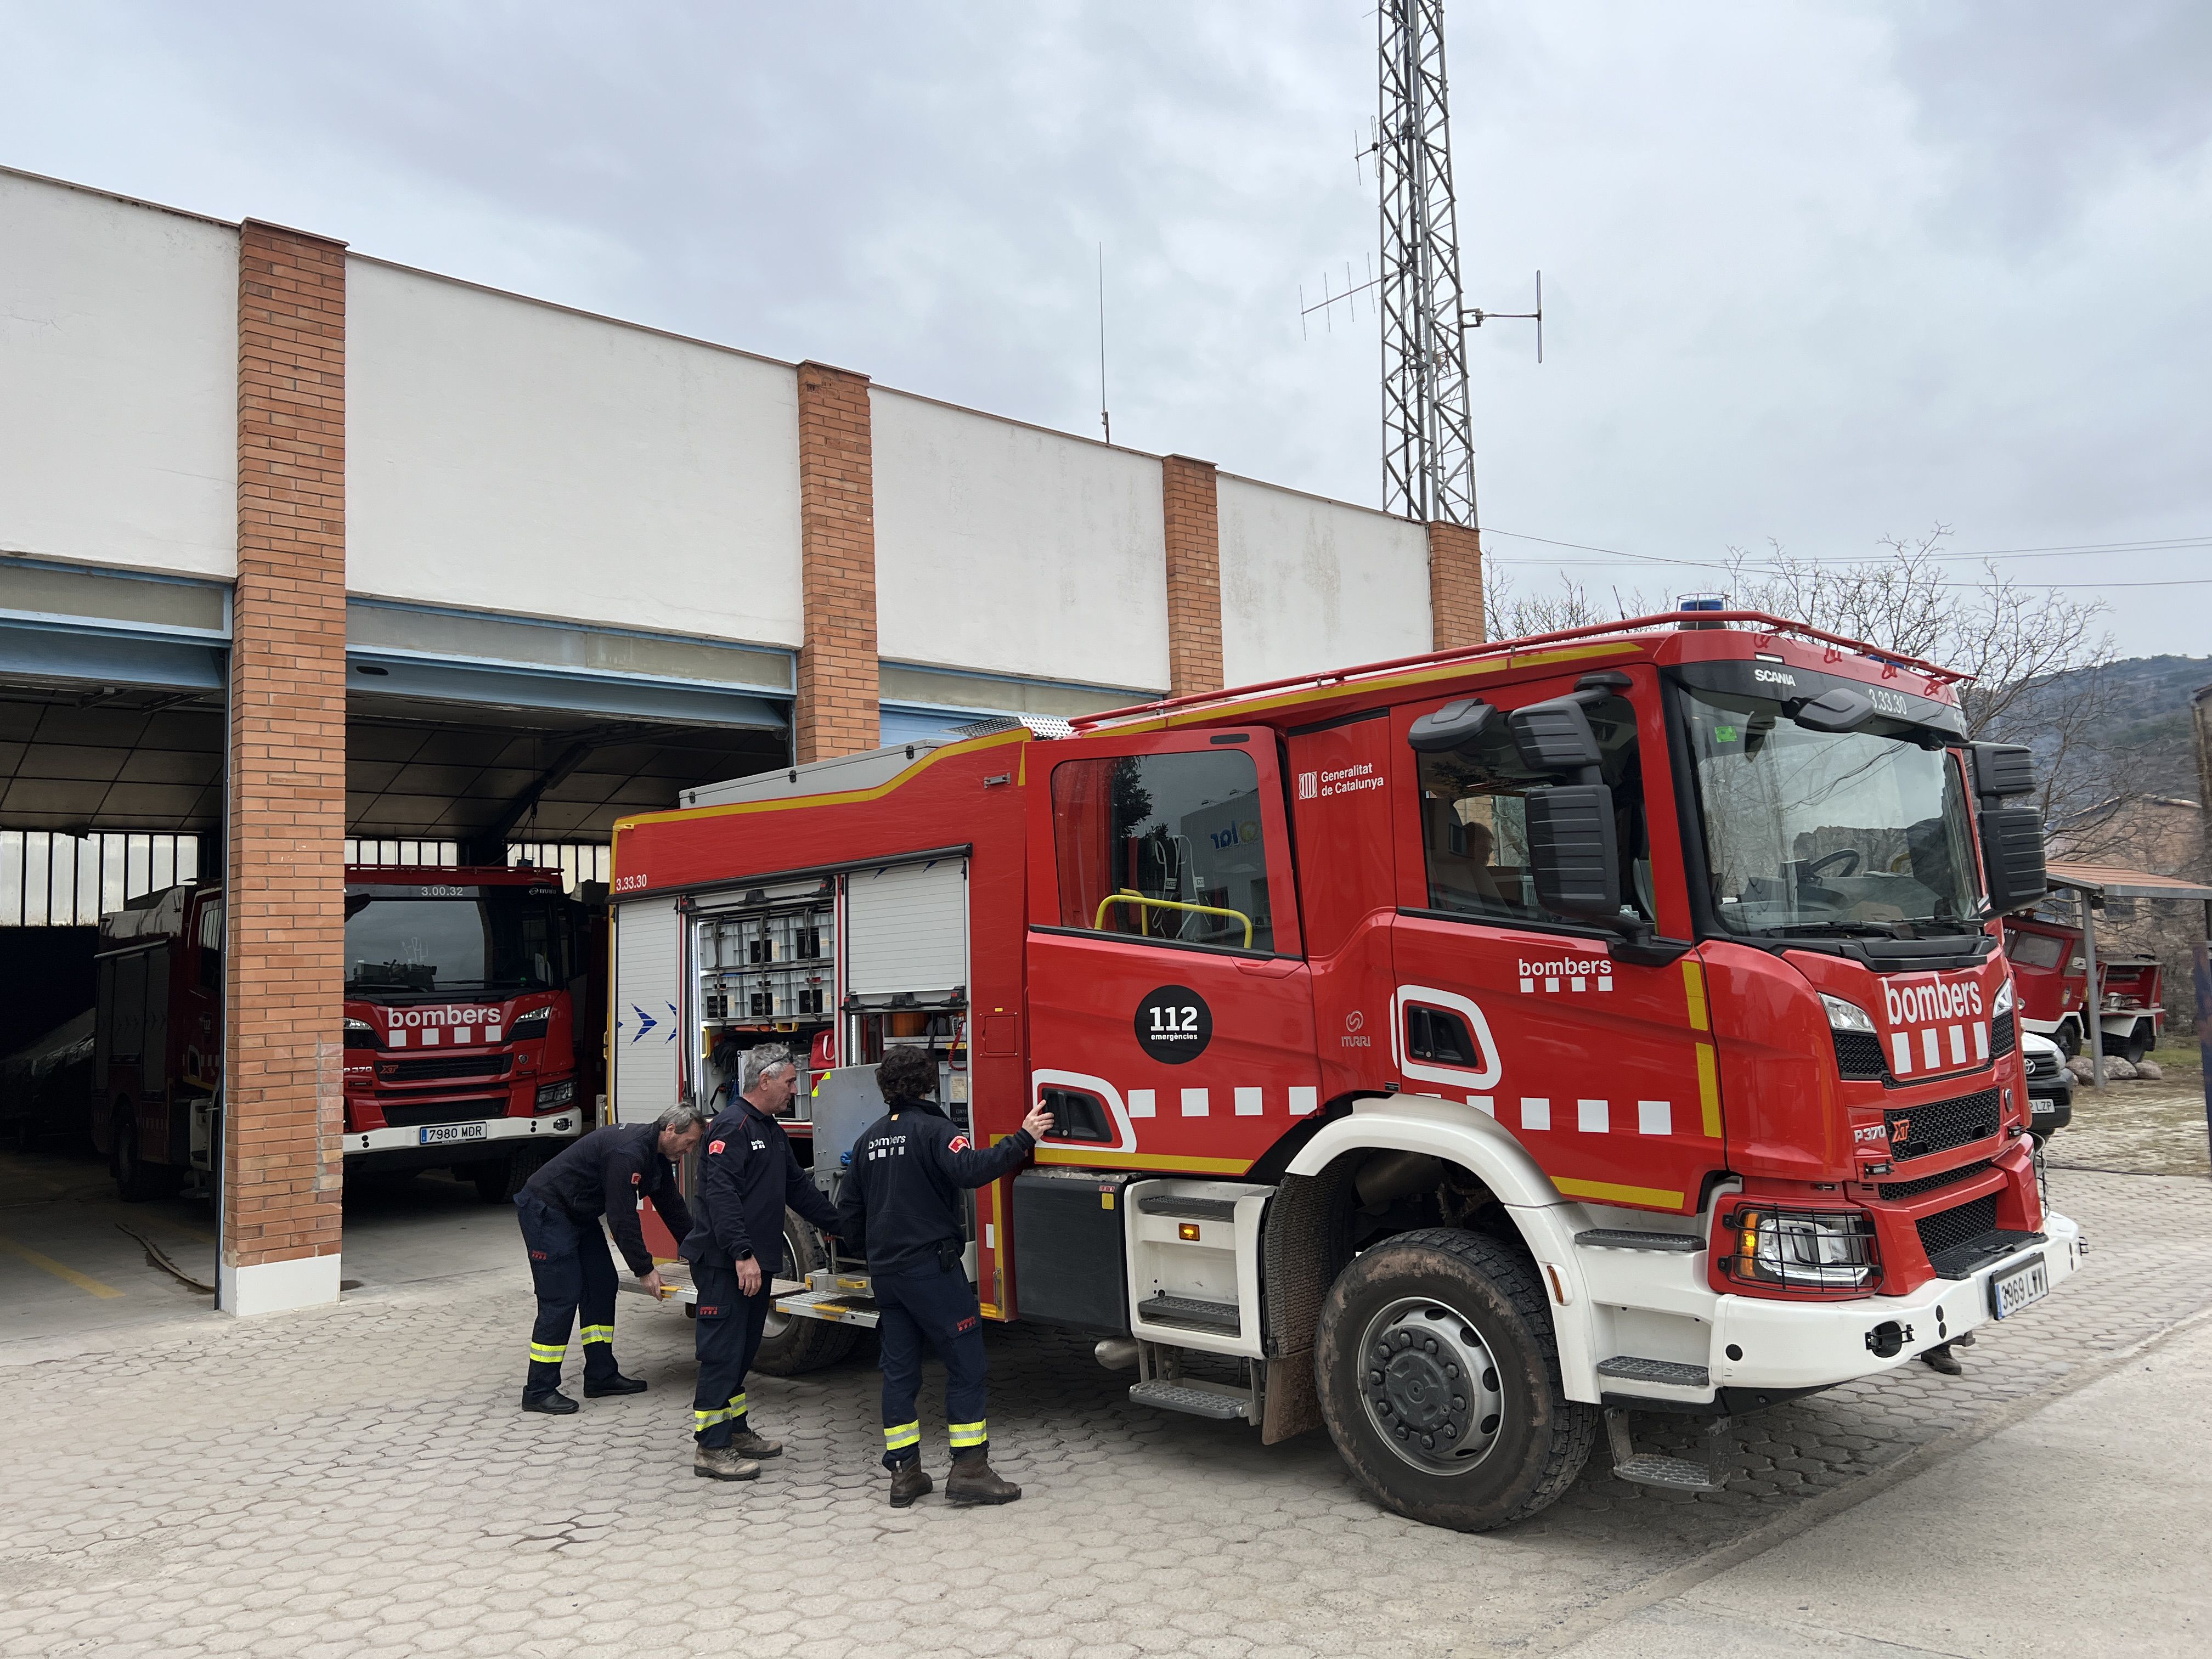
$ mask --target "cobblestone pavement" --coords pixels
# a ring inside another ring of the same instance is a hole
[[[1539,1650],[1607,1617],[1607,1606],[1795,1510],[2170,1328],[2212,1302],[2212,1194],[2202,1182],[2056,1172],[2053,1201],[2081,1221],[2094,1247],[2084,1272],[2035,1311],[1983,1335],[1959,1381],[1914,1366],[1747,1419],[1749,1477],[1715,1495],[1630,1487],[1596,1459],[1559,1505],[1517,1529],[1471,1537],[1418,1527],[1379,1511],[1354,1488],[1323,1434],[1263,1449],[1249,1430],[1137,1408],[1080,1343],[1018,1328],[992,1333],[994,1461],[1029,1494],[1008,1510],[951,1511],[936,1498],[901,1513],[884,1504],[873,1373],[856,1361],[805,1378],[754,1382],[756,1422],[788,1445],[757,1484],[697,1481],[689,1471],[690,1325],[672,1311],[623,1297],[616,1352],[652,1393],[588,1403],[574,1419],[526,1418],[514,1409],[531,1305],[521,1266],[250,1323],[163,1327],[0,1372],[9,1407],[0,1433],[9,1512],[0,1538],[0,1655],[698,1654],[780,1656],[1392,1655]],[[943,1469],[941,1395],[934,1382],[922,1405],[928,1464]]]

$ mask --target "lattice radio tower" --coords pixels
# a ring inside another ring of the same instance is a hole
[[[1375,152],[1381,191],[1381,318],[1385,510],[1413,519],[1478,526],[1467,356],[1449,137],[1443,0],[1379,0],[1380,91]]]
[[[1324,275],[1322,301],[1309,305],[1301,289],[1301,316],[1332,319],[1335,307],[1365,295],[1379,313],[1382,343],[1384,509],[1416,520],[1437,520],[1478,528],[1465,330],[1499,318],[1534,321],[1538,362],[1542,361],[1541,272],[1537,272],[1535,310],[1506,314],[1465,306],[1460,272],[1443,37],[1443,0],[1378,0],[1379,110],[1371,140],[1359,153],[1374,162],[1380,187],[1382,274],[1355,285],[1348,264],[1342,292]]]

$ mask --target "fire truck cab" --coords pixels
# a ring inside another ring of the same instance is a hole
[[[1135,1364],[1134,1401],[1249,1424],[1271,1443],[1322,1425],[1379,1502],[1422,1521],[1474,1530],[1533,1515],[1565,1490],[1603,1431],[1624,1478],[1697,1489],[1726,1480],[1732,1416],[1884,1370],[2037,1301],[2079,1264],[2079,1231],[2041,1202],[2012,988],[1995,920],[2043,892],[2042,846],[2026,750],[1966,742],[1949,672],[1772,617],[1656,617],[1055,721],[988,721],[941,746],[917,744],[691,792],[684,810],[624,821],[616,839],[615,1109],[635,1120],[702,1088],[702,1060],[734,998],[837,1048],[814,1112],[815,1178],[834,1193],[853,1137],[875,1111],[862,1069],[891,1041],[943,1041],[949,1108],[982,1140],[1007,1134],[1035,1101],[1057,1119],[1030,1168],[976,1196],[970,1262],[985,1314],[1095,1333],[1102,1360]],[[787,1261],[782,1317],[866,1322],[865,1263]],[[1711,1425],[1705,1461],[1638,1451],[1636,1415],[1686,1416]],[[810,963],[750,943],[784,910],[817,916]]]

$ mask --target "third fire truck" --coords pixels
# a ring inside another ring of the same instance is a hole
[[[2043,1203],[2033,1165],[2015,994],[1996,920],[2045,890],[2027,751],[1967,741],[1950,672],[1766,616],[1709,612],[1510,641],[1054,722],[1025,720],[690,792],[684,809],[626,821],[615,842],[614,1104],[630,1121],[710,1087],[706,1058],[726,1036],[777,1030],[832,1052],[811,1103],[814,1177],[833,1192],[854,1134],[878,1111],[868,1063],[900,1042],[938,1049],[949,1110],[988,1142],[1042,1103],[1058,1121],[1028,1170],[976,1195],[969,1261],[986,1315],[1095,1334],[1103,1361],[1134,1364],[1133,1401],[1250,1425],[1269,1443],[1323,1425],[1367,1489],[1401,1514],[1470,1530],[1529,1516],[1561,1494],[1601,1438],[1626,1479],[1698,1489],[1728,1478],[1733,1416],[1904,1364],[1922,1351],[2023,1311],[2078,1267],[2080,1231]],[[787,1331],[869,1322],[866,1270],[793,1230],[778,1310]],[[1688,1422],[1704,1456],[1638,1450],[1638,1435]]]

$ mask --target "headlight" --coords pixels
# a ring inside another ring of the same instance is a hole
[[[1990,1017],[1994,1019],[2011,1012],[2014,1005],[2014,987],[2013,980],[2008,975],[1996,993],[1991,1007]]]
[[[540,1112],[555,1109],[569,1104],[574,1100],[574,1085],[573,1079],[541,1087],[536,1095],[536,1109]]]
[[[1728,1224],[1731,1243],[1726,1265],[1730,1277],[1740,1281],[1809,1290],[1846,1291],[1869,1289],[1880,1282],[1880,1269],[1872,1222],[1863,1212],[1812,1212],[1747,1206],[1735,1212]]]
[[[1875,1026],[1869,1014],[1857,1005],[1826,994],[1821,994],[1820,1000],[1826,1009],[1832,1029],[1835,1030],[1877,1035]]]
[[[368,1022],[351,1017],[343,1018],[343,1047],[349,1048],[373,1048],[380,1046],[378,1036],[374,1027]]]
[[[507,1030],[509,1041],[543,1039],[546,1036],[550,1024],[551,1011],[550,1006],[543,1006],[525,1012],[518,1017]]]

